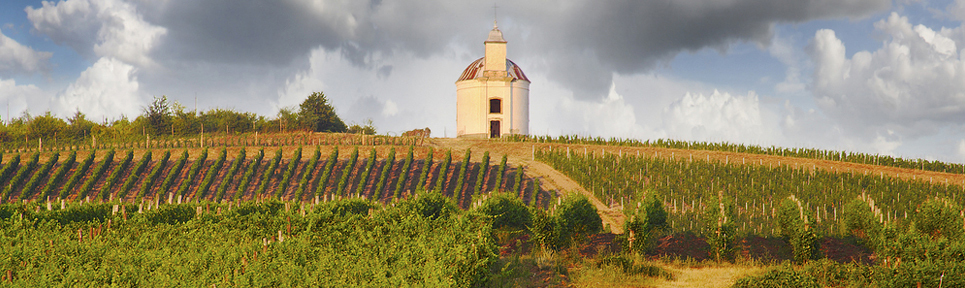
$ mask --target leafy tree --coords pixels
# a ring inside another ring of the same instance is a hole
[[[97,126],[97,124],[87,119],[86,120],[86,115],[79,111],[76,111],[74,115],[70,118],[68,118],[69,126],[67,129],[69,136],[75,139],[82,139],[87,136],[90,135],[93,128]]]
[[[505,228],[516,230],[521,230],[526,229],[533,224],[532,213],[522,200],[510,193],[494,193],[491,197],[485,200],[476,210],[491,217],[492,221],[492,227],[496,229]]]
[[[813,218],[796,197],[792,194],[782,202],[778,210],[777,221],[781,230],[781,234],[789,243],[792,249],[794,256],[794,260],[799,263],[805,263],[815,257],[815,252],[819,247],[818,238],[813,229]]]
[[[344,123],[335,112],[334,107],[329,104],[323,92],[313,92],[300,106],[298,114],[298,118],[303,127],[315,132],[345,132],[347,129]]]
[[[625,246],[626,250],[636,252],[644,252],[650,250],[655,246],[658,235],[664,230],[669,228],[667,221],[668,214],[664,208],[662,202],[657,198],[653,192],[649,192],[636,210],[630,212],[628,219],[624,224],[624,228]]]
[[[711,249],[711,255],[717,262],[732,259],[736,247],[735,243],[736,239],[735,210],[733,204],[724,196],[722,192],[718,192],[718,196],[705,211],[705,225],[704,234]]]
[[[153,135],[162,135],[169,132],[172,124],[172,110],[166,96],[162,96],[161,98],[154,97],[152,104],[144,109],[144,113],[149,123],[149,132]]]
[[[358,134],[369,135],[373,135],[377,134],[376,128],[373,123],[372,119],[367,119],[364,125],[357,124],[353,124],[348,128],[347,133]]]
[[[43,138],[48,139],[57,136],[62,136],[63,131],[67,130],[67,123],[61,119],[52,115],[50,111],[47,111],[44,115],[36,117],[30,120],[28,127],[30,138]]]

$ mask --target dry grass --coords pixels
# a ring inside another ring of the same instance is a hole
[[[670,265],[659,262],[650,263],[659,266],[672,273],[675,279],[668,280],[640,275],[626,275],[617,267],[609,266],[600,268],[590,265],[581,268],[573,273],[573,281],[572,286],[579,287],[730,287],[739,279],[747,276],[758,275],[766,271],[768,267],[762,266],[746,266],[730,264],[724,264],[712,266],[695,267]]]

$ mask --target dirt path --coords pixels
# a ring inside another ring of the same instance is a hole
[[[529,177],[540,180],[541,187],[549,191],[556,191],[565,197],[566,193],[579,193],[587,197],[596,207],[604,225],[608,225],[614,234],[623,234],[622,228],[626,216],[617,208],[609,207],[572,179],[544,163],[532,160],[530,145],[523,143],[514,143],[515,145],[497,145],[506,143],[500,142],[493,142],[482,140],[456,139],[445,139],[435,138],[428,142],[430,146],[457,151],[465,151],[465,149],[472,149],[472,157],[480,160],[484,151],[490,151],[493,161],[497,161],[503,155],[507,155],[507,163],[514,165],[522,165],[526,167],[523,173]]]

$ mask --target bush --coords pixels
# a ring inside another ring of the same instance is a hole
[[[292,176],[294,175],[296,167],[300,163],[302,154],[302,147],[297,148],[286,169],[282,176],[282,178],[278,185],[275,195],[276,198],[280,198],[284,193],[287,188]]]
[[[387,178],[395,161],[395,154],[396,152],[394,148],[392,148],[384,164],[374,191],[372,197],[373,201],[378,201],[381,199],[382,191],[386,184],[386,181],[390,181],[392,180]]]
[[[470,149],[467,149],[463,158],[463,160],[457,175],[457,179],[456,186],[453,193],[453,197],[457,203],[461,203],[462,197],[462,192],[464,185],[465,178],[469,168],[470,163],[471,151]]]
[[[303,168],[302,176],[296,189],[294,197],[296,201],[300,201],[303,197],[305,189],[308,189],[309,183],[309,179],[311,179],[312,173],[315,169],[319,160],[321,155],[319,148],[320,147],[316,147],[315,151],[312,157],[309,161],[306,167]]]
[[[68,173],[70,169],[76,161],[76,151],[71,151],[68,157],[48,180],[47,184],[44,187],[40,196],[38,199],[42,198],[46,198],[51,192],[56,185],[60,183],[64,176]]]
[[[35,188],[39,185],[41,180],[49,173],[52,168],[54,164],[56,164],[59,158],[59,153],[54,153],[48,160],[41,168],[38,172],[33,175],[24,187],[19,197],[21,201],[32,195]],[[37,202],[45,200],[46,194],[40,194],[36,199]]]
[[[333,151],[330,155],[321,173],[321,177],[317,177],[318,181],[314,195],[315,197],[324,196],[325,189],[328,181],[334,169],[335,164],[338,162],[338,147],[335,147]]]
[[[475,195],[481,193],[482,188],[484,181],[485,175],[489,168],[489,164],[490,158],[489,151],[486,151],[481,162],[480,161],[480,166],[475,185],[472,193],[467,197],[470,202],[472,201],[472,195]]]
[[[180,186],[175,195],[187,196],[187,192],[190,187],[194,182],[201,169],[204,165],[208,154],[208,149],[204,148],[199,156],[193,163],[189,170],[187,175],[182,181]]]
[[[340,196],[344,195],[346,187],[348,183],[348,178],[349,178],[357,160],[358,160],[358,147],[355,148],[350,156],[349,160],[343,170],[338,183],[337,188],[333,194],[335,196]]]
[[[503,229],[522,230],[527,229],[533,225],[533,215],[529,208],[516,196],[508,193],[496,193],[484,201],[476,210],[483,214],[490,216],[493,229]]]
[[[414,150],[413,146],[409,146],[409,150],[397,180],[396,186],[394,190],[393,195],[389,195],[397,199],[401,197],[402,190],[408,177],[411,166],[414,160]]]
[[[159,195],[168,191],[170,188],[179,177],[181,171],[186,163],[188,156],[188,152],[185,150],[176,162],[165,178],[161,185],[160,189],[158,191]]]
[[[223,148],[220,153],[214,164],[210,166],[202,179],[201,183],[198,188],[196,194],[198,199],[203,199],[207,195],[209,188],[213,183],[214,180],[217,176],[223,166],[226,159],[227,152],[225,147]],[[225,182],[224,180],[221,181]]]
[[[517,169],[515,174],[514,185],[511,191],[514,193],[516,193],[522,197],[524,196],[524,192],[523,177],[524,173],[523,166],[519,165]]]
[[[642,201],[640,206],[631,209],[624,224],[624,234],[620,236],[624,247],[624,251],[635,253],[642,253],[651,251],[655,248],[657,239],[669,226],[666,221],[668,215],[661,202],[651,191]]]
[[[496,173],[495,187],[494,191],[500,191],[501,183],[502,185],[502,179],[506,169],[507,165],[507,157],[508,156],[504,155],[503,156]]]
[[[426,182],[433,162],[434,149],[430,147],[430,149],[424,161],[424,164],[421,171],[420,176],[416,184],[416,191],[424,191]]]
[[[963,220],[960,214],[961,208],[956,204],[947,199],[935,198],[926,201],[918,208],[913,219],[915,227],[918,231],[936,240],[940,238],[947,238],[952,241],[960,239],[963,233]]]
[[[108,177],[102,186],[98,197],[101,199],[107,199],[111,189],[111,188],[117,181],[120,176],[126,169],[129,166],[133,159],[133,150],[130,150],[126,157],[122,161],[119,165],[117,165]]]
[[[860,239],[864,244],[869,245],[873,244],[878,239],[883,228],[882,224],[875,215],[874,208],[870,206],[870,202],[867,202],[860,199],[854,199],[844,207],[843,215],[845,227],[847,233]]]
[[[80,191],[77,199],[82,199],[86,197],[96,183],[107,170],[110,166],[113,160],[114,154],[115,156],[115,151],[113,149],[108,151],[104,158],[92,172],[85,182]]]
[[[171,153],[168,149],[163,155],[161,159],[157,161],[154,167],[147,177],[142,183],[138,194],[137,199],[140,200],[150,191],[154,184],[160,176],[164,168],[167,164],[170,157]]]
[[[802,206],[801,202],[792,194],[782,202],[778,210],[777,221],[782,235],[791,246],[795,261],[799,263],[805,263],[809,260],[814,259],[819,243],[817,242],[818,238],[812,228],[811,216]]]
[[[245,148],[241,148],[238,155],[233,161],[229,169],[224,178],[219,185],[217,191],[215,201],[220,203],[227,189],[233,181],[234,174],[235,176],[243,164],[246,157],[246,152]]]
[[[0,170],[0,183],[8,183],[8,179],[13,172],[19,167],[20,163],[20,154],[16,154],[7,164],[3,166],[2,170]]]
[[[126,197],[127,193],[131,189],[138,179],[141,179],[140,175],[151,161],[152,151],[147,151],[142,158],[136,165],[132,171],[123,184],[121,189],[118,194],[118,198],[122,198]]]
[[[734,224],[735,216],[733,204],[724,196],[722,192],[718,192],[717,201],[712,202],[705,211],[705,225],[703,233],[711,250],[711,256],[715,261],[720,262],[726,260],[733,260],[736,249],[736,225]]]
[[[759,276],[750,276],[738,279],[733,287],[738,288],[790,287],[799,287],[803,288],[810,287],[820,287],[814,278],[804,273],[798,272],[789,267],[780,268],[769,271],[763,275]]]
[[[437,179],[432,187],[430,187],[426,190],[434,191],[441,194],[445,189],[444,187],[445,181],[448,175],[449,166],[451,165],[451,150],[447,150],[445,154],[444,158],[440,165],[440,170],[439,168]]]
[[[28,161],[25,165],[21,166],[17,173],[7,182],[2,193],[2,196],[0,196],[0,200],[4,200],[7,199],[14,189],[28,179],[25,178],[31,174],[36,167],[36,166],[39,161],[39,153],[34,153],[32,157]]]
[[[360,196],[362,195],[372,169],[376,160],[376,152],[375,148],[372,148],[365,167],[363,171],[357,180],[358,182],[355,194]]]
[[[558,250],[581,244],[591,235],[603,231],[602,220],[599,216],[596,209],[584,195],[574,195],[564,200],[556,209],[554,213],[550,214],[544,210],[536,209],[533,215],[533,225],[531,229],[533,236],[533,241],[542,247]]]
[[[255,195],[263,195],[267,192],[267,188],[270,183],[270,180],[273,178],[282,158],[282,148],[279,148],[276,152],[274,157],[271,160],[267,169],[263,173],[261,179],[261,183]]]
[[[246,192],[249,185],[258,168],[259,167],[264,156],[264,148],[260,148],[258,153],[255,157],[249,164],[239,184],[233,197],[234,200],[239,200],[242,195]]]

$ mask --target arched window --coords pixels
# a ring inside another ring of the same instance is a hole
[[[489,104],[490,108],[489,106],[490,113],[501,113],[501,99],[490,99]]]

